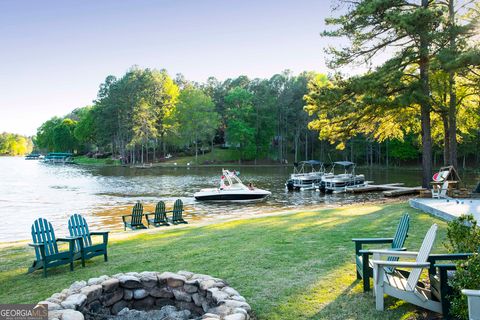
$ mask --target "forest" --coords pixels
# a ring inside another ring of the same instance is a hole
[[[448,164],[463,167],[479,164],[480,130],[480,94],[479,4],[472,1],[421,2],[417,4],[403,1],[381,0],[377,1],[341,2],[344,6],[337,16],[327,19],[323,37],[346,41],[346,46],[333,46],[326,49],[325,57],[332,72],[326,75],[309,70],[296,75],[287,70],[266,79],[251,79],[244,75],[222,81],[212,77],[202,84],[187,80],[181,73],[171,78],[167,71],[134,66],[119,78],[109,75],[101,85],[93,105],[76,109],[63,117],[54,117],[41,125],[35,139],[35,147],[49,151],[73,151],[77,153],[107,154],[120,159],[125,163],[150,162],[160,160],[167,155],[197,155],[219,147],[238,150],[239,161],[287,163],[313,158],[327,161],[344,159],[367,165],[422,165],[424,185],[428,183],[433,166]],[[368,66],[367,71],[351,75],[341,72],[356,66]]]
[[[24,155],[31,152],[33,148],[33,143],[31,138],[17,134],[4,132],[0,134],[0,155],[4,155],[15,156]]]

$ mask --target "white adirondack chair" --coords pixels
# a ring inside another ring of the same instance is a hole
[[[442,313],[442,307],[440,302],[432,300],[430,290],[418,285],[418,282],[423,269],[428,268],[430,264],[427,259],[432,249],[435,239],[438,226],[434,223],[428,231],[418,252],[377,250],[369,250],[373,252],[374,278],[374,285],[376,300],[376,309],[381,311],[384,310],[384,294],[389,295],[435,312]],[[411,270],[407,278],[399,272],[387,273],[384,267],[407,268]],[[411,261],[392,261],[380,260],[381,256],[396,256],[400,258],[415,258],[415,262]]]

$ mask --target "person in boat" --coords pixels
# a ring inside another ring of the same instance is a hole
[[[250,182],[248,185],[249,190],[254,190],[255,189],[253,183]]]
[[[225,183],[224,181],[225,177],[223,174],[221,177],[220,186],[220,190],[224,190],[226,186],[225,187]]]

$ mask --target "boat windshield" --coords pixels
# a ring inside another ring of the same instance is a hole
[[[231,188],[235,188],[248,189],[242,182],[239,178],[236,172],[236,171],[231,172],[231,171],[222,169],[222,174],[223,172],[222,180],[221,184],[222,188],[227,188],[227,189]]]

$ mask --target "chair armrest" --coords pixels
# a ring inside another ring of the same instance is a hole
[[[473,253],[455,253],[451,254],[433,254],[429,255],[428,260],[429,262],[434,263],[437,261],[448,260],[462,260],[467,259],[473,255]]]
[[[405,251],[408,249],[404,247],[402,248],[395,248],[383,249],[386,251],[395,251],[393,252],[401,251]],[[357,253],[363,254],[361,255],[366,254],[371,255],[373,254],[372,250],[361,250]]]
[[[417,257],[418,253],[419,252],[405,251],[401,251],[383,250],[368,250],[374,254],[378,254],[382,256],[386,256],[405,257]]]
[[[358,255],[360,250],[362,250],[362,245],[365,244],[380,244],[391,243],[393,242],[393,238],[353,238],[352,241],[355,242],[355,251],[356,255]]]
[[[107,234],[110,232],[108,231],[97,231],[95,232],[90,232],[90,235],[102,235]]]
[[[38,248],[43,247],[46,245],[43,243],[29,243],[28,245],[32,247],[36,247]]]
[[[464,295],[471,296],[480,296],[480,290],[463,289],[462,292]]]
[[[393,242],[393,238],[353,238],[352,241],[355,242],[368,244],[369,243],[391,243]]]
[[[56,241],[66,242],[70,242],[75,240],[82,239],[82,237],[80,236],[69,236],[71,237],[56,238]]]
[[[426,262],[425,263],[411,262],[392,261],[376,260],[372,260],[373,265],[386,266],[396,267],[413,268],[428,268],[430,265],[430,263]]]
[[[446,270],[456,270],[456,264],[450,263],[451,264],[445,263],[443,264],[434,264],[433,267]]]
[[[145,216],[148,220],[149,218],[149,216],[156,214],[154,213],[146,213]]]

